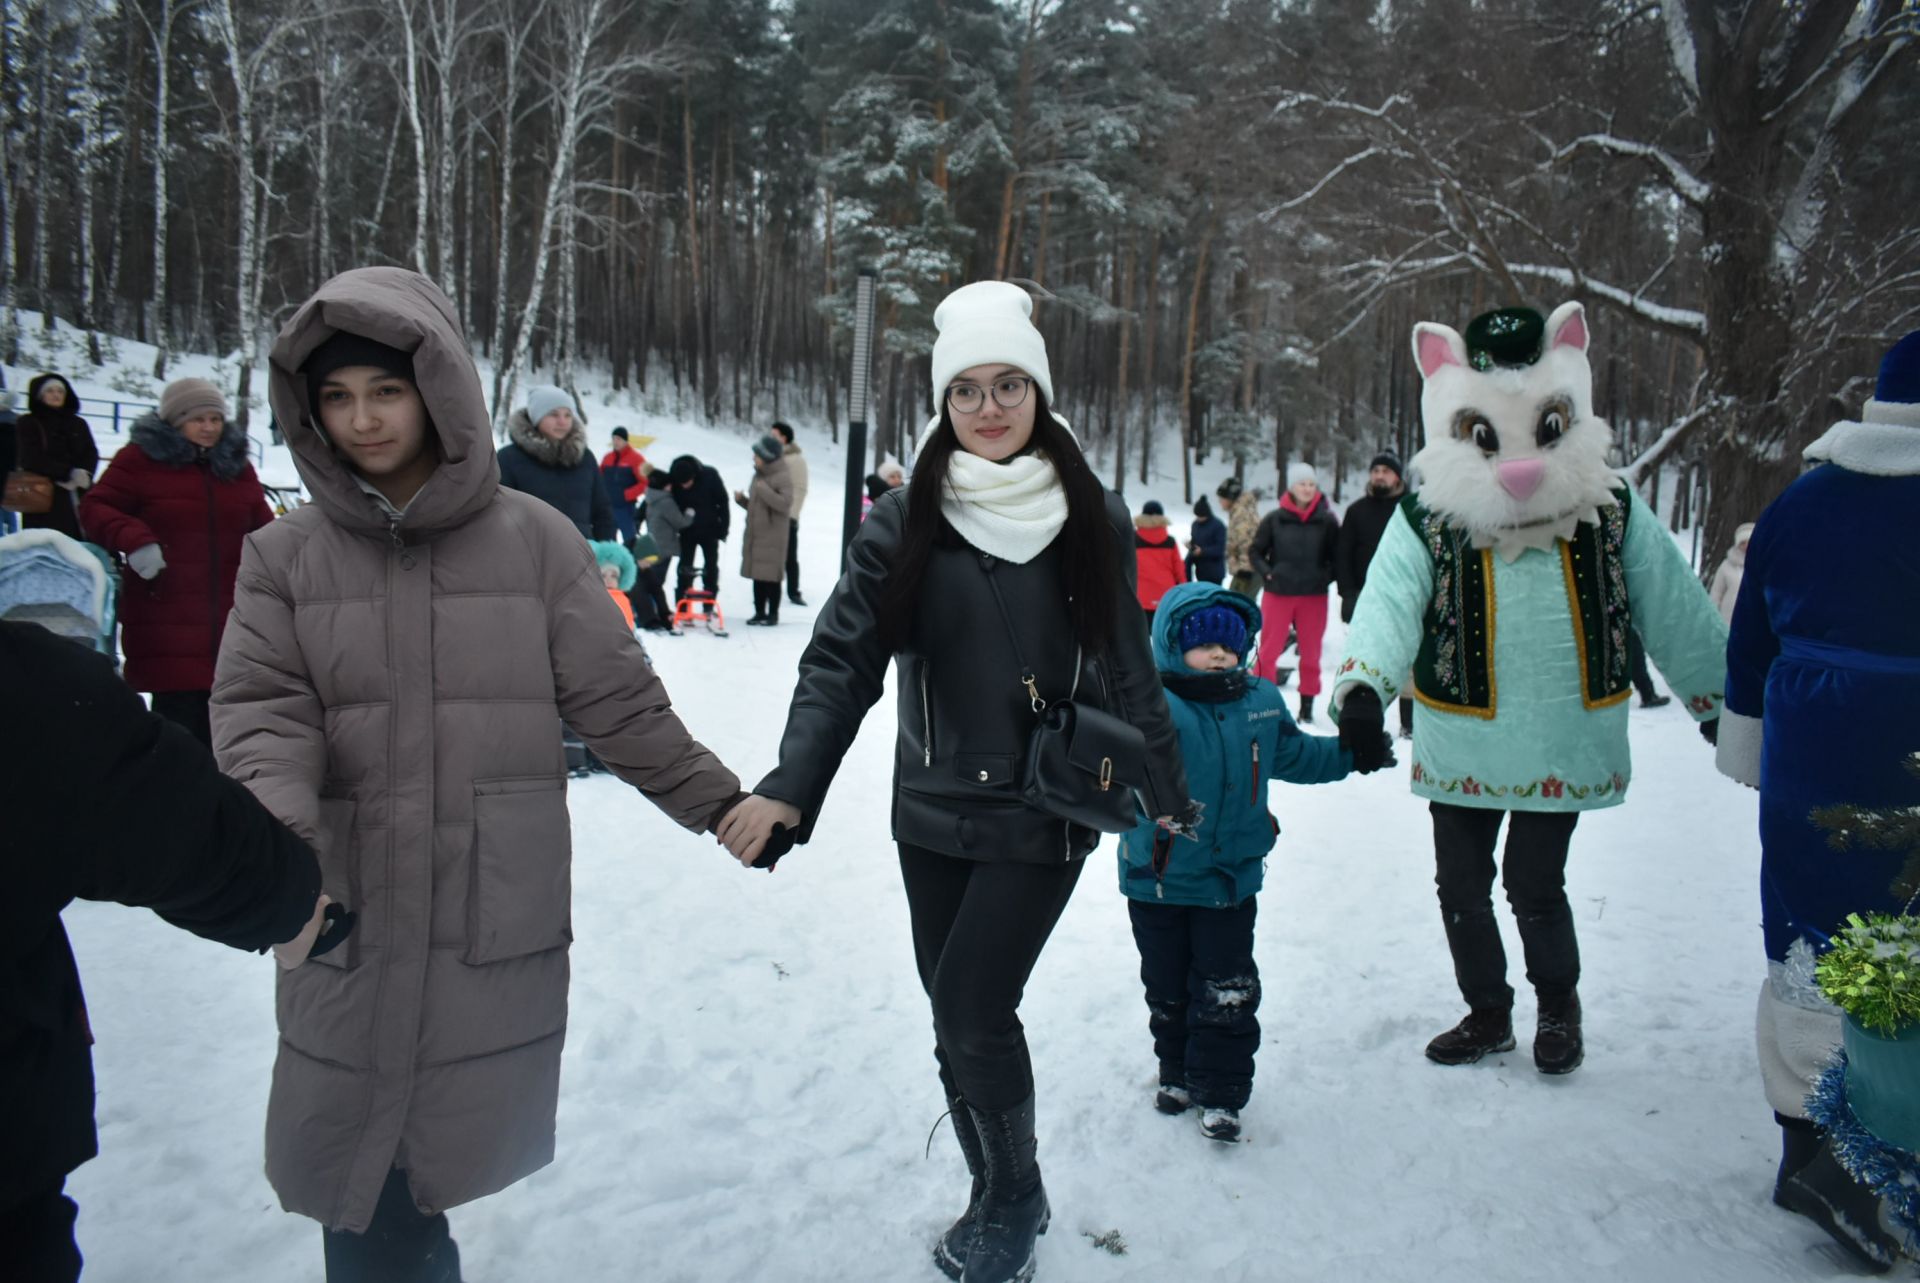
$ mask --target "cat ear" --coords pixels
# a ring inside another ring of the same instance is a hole
[[[1567,302],[1555,309],[1546,322],[1544,351],[1566,346],[1585,353],[1590,340],[1582,304],[1575,302]]]
[[[1468,369],[1468,362],[1466,346],[1460,334],[1448,326],[1430,322],[1420,322],[1414,327],[1412,338],[1413,351],[1423,379],[1431,379],[1443,367],[1453,364]]]

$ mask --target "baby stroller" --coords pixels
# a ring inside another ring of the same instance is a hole
[[[0,619],[12,622],[30,622],[88,645],[111,658],[115,653],[114,639],[117,580],[109,553],[96,545],[77,541],[55,530],[40,528],[0,537]]]

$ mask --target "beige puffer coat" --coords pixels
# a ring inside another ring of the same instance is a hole
[[[218,761],[317,849],[326,891],[360,915],[346,944],[278,979],[280,1044],[269,1101],[266,1167],[284,1206],[339,1229],[365,1230],[390,1167],[406,1169],[417,1206],[434,1212],[495,1192],[551,1161],[568,985],[570,831],[560,724],[563,716],[609,767],[691,831],[709,827],[738,794],[737,778],[688,734],[602,585],[591,552],[566,518],[536,498],[501,489],[481,386],[450,303],[423,275],[376,267],[334,277],[286,324],[271,353],[270,398],[314,502],[248,538],[217,669],[212,716]],[[312,425],[301,364],[338,327],[412,352],[420,387],[444,460],[402,515],[362,489]]]
[[[742,573],[748,579],[763,582],[779,582],[784,578],[790,535],[790,514],[792,506],[792,485],[786,459],[782,458],[757,470],[747,493],[745,532],[742,549]]]

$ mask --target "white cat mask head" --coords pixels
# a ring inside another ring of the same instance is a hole
[[[1411,344],[1423,378],[1422,413],[1426,446],[1409,462],[1421,477],[1420,499],[1427,507],[1470,534],[1476,547],[1495,547],[1510,560],[1528,546],[1550,548],[1555,538],[1568,538],[1579,520],[1598,521],[1597,508],[1611,502],[1618,480],[1605,461],[1612,430],[1592,412],[1587,328],[1582,305],[1569,301],[1543,320],[1530,309],[1506,309],[1477,317],[1464,336],[1446,325],[1423,321],[1414,327]]]

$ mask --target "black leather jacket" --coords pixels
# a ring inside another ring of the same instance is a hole
[[[821,612],[800,669],[777,766],[754,791],[795,805],[804,815],[798,841],[806,843],[831,782],[867,711],[882,694],[887,661],[895,661],[899,704],[892,823],[895,840],[974,860],[1044,862],[1081,858],[1101,836],[1029,808],[1019,796],[1029,738],[1037,720],[1020,680],[1021,664],[986,575],[994,575],[1019,633],[1018,651],[1034,669],[1043,697],[1091,699],[1143,730],[1147,741],[1148,778],[1140,800],[1148,816],[1177,815],[1189,801],[1177,737],[1152,659],[1143,616],[1137,606],[1131,518],[1123,501],[1109,494],[1106,509],[1115,534],[1116,573],[1124,579],[1110,654],[1079,658],[1068,613],[1059,540],[1025,565],[1000,561],[976,550],[945,525],[922,578],[909,645],[891,655],[879,638],[877,611],[889,566],[903,537],[907,487],[898,487],[879,499],[850,547],[847,569]]]

